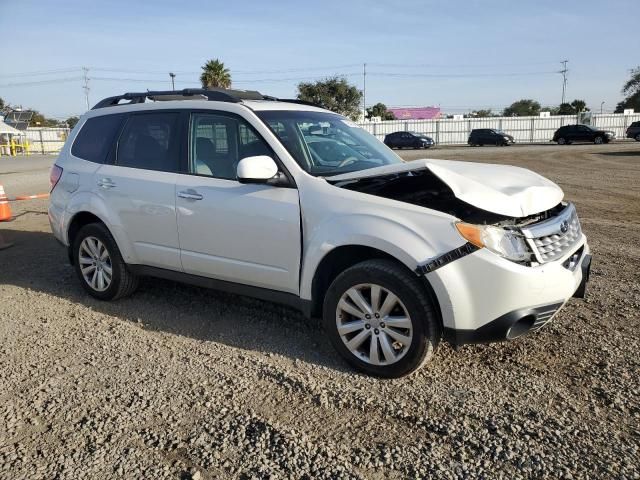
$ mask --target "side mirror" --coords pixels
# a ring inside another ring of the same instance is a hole
[[[247,157],[240,160],[237,166],[237,178],[240,183],[266,183],[278,174],[278,168],[275,162],[271,157],[264,155]]]

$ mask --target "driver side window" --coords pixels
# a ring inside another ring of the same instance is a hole
[[[196,113],[191,116],[190,128],[189,173],[224,179],[235,180],[238,161],[249,156],[264,155],[273,156],[272,150],[253,128],[243,120],[235,116],[221,113]]]

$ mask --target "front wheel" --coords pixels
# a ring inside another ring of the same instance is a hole
[[[566,139],[563,137],[559,137],[557,141],[558,145],[566,145],[567,143]]]
[[[355,265],[344,271],[333,281],[326,294],[323,307],[323,319],[324,327],[334,347],[349,364],[366,373],[380,377],[397,378],[415,371],[430,359],[440,340],[440,327],[434,307],[425,290],[416,277],[394,262],[387,260],[369,260]]]
[[[116,243],[106,226],[100,223],[93,223],[83,226],[76,236],[73,244],[74,266],[83,287],[90,295],[101,300],[112,300],[130,295],[137,288],[138,282],[137,276],[130,272],[122,258]]]
[[[635,140],[639,142],[640,142],[640,133],[639,133],[635,136]]]
[[[596,138],[595,136],[594,143],[597,144],[603,144],[604,142],[604,141],[603,137],[599,136],[597,136]]]

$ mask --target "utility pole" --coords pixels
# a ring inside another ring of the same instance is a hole
[[[174,92],[175,90],[175,84],[174,80],[176,76],[176,74],[172,72],[170,72],[169,75],[171,77],[172,89]]]
[[[568,71],[567,66],[568,60],[564,60],[560,62],[563,66],[563,68],[560,72],[563,76],[562,98],[561,104],[565,104],[565,96],[567,80],[567,73]]]
[[[363,66],[363,122],[366,118],[366,63],[364,63]]]
[[[91,109],[90,108],[89,99],[89,93],[90,89],[89,84],[89,80],[88,73],[89,69],[86,67],[82,67],[83,73],[83,89],[85,93],[85,97],[87,110]]]

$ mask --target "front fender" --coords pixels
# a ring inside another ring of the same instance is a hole
[[[366,246],[382,251],[395,258],[411,270],[415,270],[417,266],[440,254],[465,243],[461,236],[457,239],[450,234],[453,225],[448,221],[439,218],[427,229],[432,233],[428,236],[410,222],[402,223],[390,218],[368,213],[360,213],[330,217],[314,227],[309,238],[304,241],[304,255],[301,272],[300,297],[307,300],[312,299],[312,282],[319,264],[328,253],[341,246]]]

